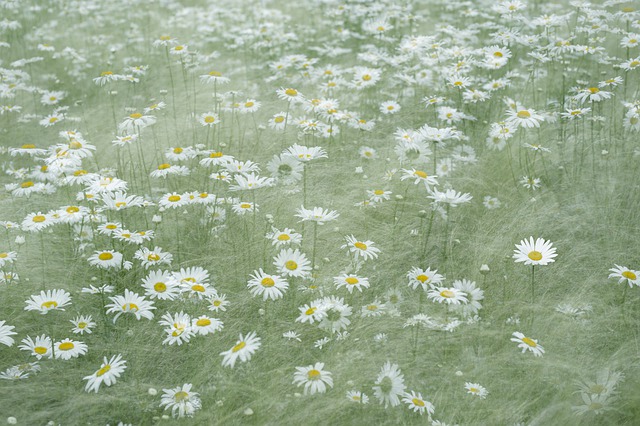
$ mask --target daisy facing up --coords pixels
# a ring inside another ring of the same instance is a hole
[[[393,407],[400,404],[399,396],[404,395],[406,387],[404,383],[404,378],[397,364],[391,364],[390,362],[386,362],[380,372],[373,387],[375,397],[379,400],[380,404],[384,404],[385,408],[390,405]]]
[[[555,261],[554,258],[557,256],[555,247],[553,247],[551,242],[547,241],[542,238],[538,238],[534,241],[533,237],[521,241],[520,244],[516,244],[516,249],[513,256],[515,263],[524,262],[524,265],[531,265],[535,266],[540,265],[544,266]]]
[[[406,403],[409,409],[410,409],[414,412],[421,414],[427,413],[429,417],[434,414],[435,408],[431,402],[427,401],[422,397],[421,393],[416,393],[415,391],[411,391],[411,393],[406,392],[403,397],[402,401]]]
[[[61,341],[54,344],[55,350],[55,358],[58,359],[68,360],[72,358],[76,358],[87,353],[88,347],[84,342],[76,341],[69,339],[65,339]]]
[[[165,407],[165,410],[171,409],[173,418],[192,417],[195,412],[201,408],[201,403],[198,392],[191,392],[192,384],[185,384],[171,389],[163,389],[163,394],[161,400],[160,407]]]
[[[82,379],[88,381],[85,387],[86,392],[93,392],[97,393],[101,384],[103,383],[107,386],[113,385],[127,367],[125,360],[122,360],[122,355],[120,354],[110,358],[109,360],[105,357],[100,369],[95,372],[91,375],[85,377]]]
[[[333,278],[336,289],[344,287],[352,294],[355,288],[360,292],[362,292],[364,288],[369,288],[370,285],[368,279],[369,278],[361,277],[351,274],[345,274]]]
[[[51,310],[65,310],[62,308],[70,304],[71,298],[69,293],[62,289],[57,289],[55,290],[41,291],[40,295],[32,295],[30,300],[27,300],[25,310],[33,310],[38,311],[42,314],[46,314]]]
[[[347,249],[355,256],[356,261],[361,257],[365,260],[377,258],[379,253],[380,253],[380,249],[374,247],[374,242],[369,240],[362,242],[358,240],[352,235],[345,237],[348,243],[341,246],[341,249]]]
[[[429,290],[442,283],[444,279],[445,279],[443,275],[437,273],[437,270],[431,270],[430,268],[422,269],[417,267],[413,267],[407,274],[407,277],[409,281],[408,285],[415,290],[420,286],[425,291]]]
[[[324,363],[318,363],[305,367],[296,367],[296,371],[294,374],[293,384],[300,386],[304,384],[304,395],[308,394],[312,395],[318,393],[325,393],[327,385],[333,388],[333,380],[329,371],[323,371]]]
[[[289,285],[288,282],[277,275],[266,274],[261,268],[251,275],[252,279],[248,281],[247,285],[252,295],[257,296],[261,295],[265,301],[268,299],[275,300],[282,298]]]
[[[307,257],[297,249],[294,250],[290,249],[283,249],[274,259],[274,265],[278,268],[278,272],[288,277],[300,277],[305,278],[311,274],[311,264]]]
[[[244,336],[240,333],[239,339],[233,347],[227,351],[221,352],[220,355],[224,357],[222,361],[222,366],[225,367],[230,366],[232,369],[239,357],[241,362],[246,362],[250,360],[252,355],[261,347],[261,339],[257,337],[255,332],[251,332]]]
[[[544,348],[540,345],[539,345],[537,340],[527,337],[520,332],[514,332],[510,341],[518,343],[518,348],[522,348],[522,353],[528,351],[532,352],[535,356],[540,357],[545,353]]]

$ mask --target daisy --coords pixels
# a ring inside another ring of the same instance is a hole
[[[44,335],[36,336],[35,341],[29,336],[21,341],[22,345],[18,346],[19,349],[24,350],[29,352],[39,360],[43,358],[43,357],[50,358],[52,357],[52,348],[51,337]]]
[[[431,270],[430,268],[424,269],[414,267],[407,273],[407,277],[409,281],[408,285],[415,290],[420,286],[425,291],[432,288],[437,285],[442,283],[444,279],[445,279],[443,275],[437,273],[437,270]]]
[[[355,257],[357,261],[360,256],[365,260],[377,258],[379,253],[380,253],[380,249],[374,247],[375,242],[367,240],[363,242],[359,241],[352,235],[345,237],[348,243],[341,246],[341,249],[348,249]]]
[[[615,268],[608,269],[612,272],[607,278],[618,278],[618,283],[623,283],[626,281],[629,286],[633,288],[633,285],[640,286],[640,282],[639,278],[640,274],[640,271],[631,270],[626,267],[615,264]]]
[[[297,249],[293,250],[289,248],[282,250],[274,259],[274,264],[278,270],[278,272],[288,277],[300,277],[304,278],[309,276],[311,273],[311,262],[307,259],[306,255],[302,253]]]
[[[520,181],[520,182],[525,188],[533,190],[539,189],[541,186],[540,182],[542,181],[538,178],[523,176]]]
[[[375,382],[375,386],[373,386],[374,394],[381,404],[384,404],[385,408],[390,405],[392,406],[396,406],[400,404],[399,396],[404,394],[406,387],[404,383],[404,377],[399,369],[397,364],[391,364],[390,362],[386,362],[382,368]]]
[[[272,160],[268,163],[267,170],[271,172],[271,176],[278,181],[287,184],[293,184],[301,180],[303,176],[304,164],[300,161],[291,155],[285,154],[275,155]]]
[[[359,391],[351,390],[353,391],[347,391],[346,396],[347,399],[352,402],[362,404],[368,404],[369,402],[369,397],[365,394]]]
[[[243,202],[241,201],[232,205],[232,211],[237,214],[241,216],[242,216],[250,212],[255,212],[259,211],[259,205],[249,202]]]
[[[286,228],[282,231],[272,227],[272,232],[266,234],[266,238],[271,240],[273,246],[280,247],[284,245],[291,244],[300,245],[302,241],[302,235],[289,228]]]
[[[488,394],[488,391],[482,386],[478,384],[474,383],[466,382],[465,384],[465,388],[469,394],[475,395],[476,396],[482,399],[485,399]]]
[[[464,279],[462,280],[457,280],[453,282],[453,287],[466,294],[468,300],[467,304],[459,305],[464,316],[468,317],[477,314],[482,307],[480,301],[484,299],[484,291],[477,287],[475,282]]]
[[[327,385],[333,388],[333,380],[329,371],[323,371],[324,363],[318,363],[305,367],[296,367],[296,371],[294,375],[293,385],[297,383],[298,387],[304,384],[304,395],[308,394],[312,395],[316,393],[325,393]]]
[[[65,339],[61,341],[54,344],[55,352],[55,358],[58,359],[68,360],[72,358],[76,358],[81,355],[85,355],[89,347],[84,343],[79,341],[75,341],[70,339]]]
[[[158,206],[165,208],[174,208],[182,207],[188,203],[188,199],[180,194],[174,192],[172,193],[168,193],[163,195],[158,202]]]
[[[611,92],[601,90],[597,87],[591,87],[589,88],[581,89],[574,97],[575,100],[581,103],[590,102],[599,102],[611,98],[614,94]]]
[[[264,273],[262,269],[260,269],[250,276],[253,277],[247,284],[251,294],[254,296],[262,295],[264,300],[270,299],[275,301],[276,300],[283,297],[284,291],[288,290],[288,282],[277,275],[271,275]]]
[[[119,269],[122,267],[126,270],[131,269],[132,263],[128,261],[123,261],[123,255],[120,253],[113,250],[105,250],[103,251],[95,251],[94,254],[87,259],[91,265],[97,267],[101,269]]]
[[[388,200],[390,200],[392,192],[391,191],[387,191],[380,189],[376,190],[367,190],[367,194],[369,198],[370,201],[374,203],[379,203]]]
[[[197,318],[193,318],[191,326],[192,330],[198,335],[202,336],[215,333],[222,330],[224,325],[223,322],[215,318],[210,317],[206,315],[202,315]]]
[[[524,239],[520,243],[516,245],[513,256],[515,262],[524,262],[525,265],[546,265],[555,261],[554,258],[557,256],[555,247],[553,247],[551,241],[546,241],[542,238],[537,238],[534,243],[534,238],[530,236],[529,240]]]
[[[415,391],[411,391],[411,393],[405,392],[402,401],[406,403],[409,409],[422,415],[426,412],[429,416],[433,415],[435,408],[432,403],[427,401],[422,397],[421,393],[416,393]]]
[[[300,315],[296,318],[296,322],[308,323],[312,324],[322,320],[328,315],[322,304],[322,300],[319,299],[299,307]]]
[[[155,124],[156,120],[155,116],[148,115],[144,115],[138,112],[135,112],[126,117],[123,122],[119,124],[118,129],[119,132],[129,134],[138,132],[142,129],[149,126]]]
[[[321,207],[315,207],[309,210],[305,209],[303,206],[297,209],[297,214],[294,216],[301,218],[300,222],[307,221],[311,221],[315,222],[319,225],[322,225],[329,221],[335,220],[339,217],[339,213],[335,211],[330,211],[326,209],[322,209]]]
[[[207,74],[199,76],[200,80],[203,84],[213,84],[213,83],[222,85],[230,82],[230,79],[228,77],[224,77],[221,72],[217,71],[211,71]]]
[[[106,312],[107,314],[114,313],[116,314],[113,321],[115,323],[122,314],[133,314],[138,321],[143,317],[151,320],[154,316],[152,310],[157,309],[153,306],[153,302],[147,301],[141,296],[127,289],[125,289],[124,295],[119,295],[108,298],[113,302],[104,307],[109,308]]]
[[[256,332],[252,332],[244,336],[240,333],[239,339],[233,347],[227,351],[221,352],[219,356],[223,356],[222,366],[225,367],[229,366],[229,367],[233,368],[238,358],[239,358],[241,362],[245,362],[249,361],[256,350],[260,348],[261,345],[260,338],[256,336]]]
[[[426,189],[431,189],[431,186],[438,185],[437,176],[429,176],[426,172],[413,168],[409,170],[407,169],[402,169],[403,174],[400,180],[414,179],[414,184],[424,183]]]
[[[74,319],[69,321],[75,326],[71,331],[75,334],[83,334],[85,333],[92,334],[91,328],[95,327],[96,323],[92,321],[92,317],[90,316],[79,316]]]
[[[143,282],[142,286],[145,290],[145,295],[150,297],[151,299],[168,300],[173,300],[179,295],[178,286],[172,278],[171,272],[168,272],[159,270],[157,271],[152,271],[142,280]]]
[[[336,333],[346,329],[351,323],[350,319],[348,317],[352,315],[352,309],[349,305],[345,303],[343,298],[331,296],[322,299],[317,306],[323,313],[318,315],[321,319],[318,327],[332,333]]]
[[[182,312],[171,315],[168,313],[164,314],[159,322],[159,324],[167,326],[165,330],[167,336],[163,342],[165,344],[173,345],[175,343],[179,346],[190,341],[191,338],[196,334],[191,325],[191,319],[189,315]]]
[[[223,166],[230,162],[234,160],[234,157],[230,155],[227,155],[220,151],[205,151],[201,153],[208,155],[199,162],[200,165],[205,167],[216,166]]]
[[[386,309],[386,305],[378,300],[377,299],[370,303],[362,306],[361,311],[361,315],[364,317],[375,317],[380,316],[385,313]]]
[[[38,232],[42,230],[55,223],[55,219],[51,215],[39,212],[35,213],[31,213],[25,217],[21,224],[21,229],[25,231],[32,232]]]
[[[334,278],[334,283],[337,289],[344,287],[351,293],[356,289],[361,292],[363,291],[363,288],[369,288],[370,284],[369,283],[368,278],[361,277],[351,274],[344,274]]]
[[[10,325],[6,325],[6,323],[4,320],[0,320],[0,343],[10,347],[14,344],[14,339],[10,336],[17,334],[17,333],[13,331],[15,327]]]
[[[98,370],[91,375],[85,377],[82,379],[88,381],[85,387],[85,391],[90,393],[92,391],[97,393],[101,384],[103,383],[107,386],[113,385],[127,367],[125,360],[122,360],[122,355],[120,354],[110,358],[108,361],[107,357],[103,357],[103,362]]]
[[[152,250],[143,247],[136,251],[134,257],[139,260],[140,260],[145,269],[161,265],[170,265],[173,259],[173,255],[167,252],[163,252],[160,247],[156,247]]]
[[[543,346],[539,345],[537,340],[525,337],[525,335],[519,332],[514,332],[510,341],[518,343],[518,348],[522,348],[522,353],[528,351],[532,352],[536,356],[541,357],[545,352]]]
[[[473,197],[470,194],[458,192],[453,189],[448,189],[444,192],[441,192],[436,189],[435,188],[427,198],[432,199],[435,203],[439,203],[446,204],[452,207],[456,207],[460,204],[467,203],[471,201]]]
[[[301,103],[305,100],[303,95],[295,89],[291,88],[281,88],[275,91],[279,99],[290,102]]]
[[[226,294],[220,294],[214,293],[208,300],[208,308],[210,311],[217,312],[221,311],[224,312],[226,311],[226,307],[231,303],[226,300]]]
[[[171,409],[173,418],[192,417],[196,411],[201,408],[201,403],[198,392],[191,392],[192,384],[185,384],[172,389],[163,389],[163,394],[161,400],[160,407],[164,406],[166,410]]]
[[[435,302],[441,303],[445,303],[448,305],[452,304],[457,305],[461,303],[468,303],[467,295],[465,292],[453,287],[448,288],[444,287],[438,287],[427,292],[427,297]]]
[[[25,310],[32,311],[30,310],[40,311],[41,314],[45,314],[52,310],[60,310],[64,311],[63,307],[70,304],[71,298],[69,293],[62,289],[58,289],[54,290],[42,291],[39,295],[32,295],[30,300],[27,300]]]
[[[0,252],[0,268],[1,268],[8,264],[12,264],[17,258],[17,252],[10,251],[12,252]]]
[[[492,209],[496,209],[500,207],[501,203],[497,198],[488,195],[483,198],[483,206],[488,209],[490,210]]]
[[[218,115],[212,112],[206,112],[208,113],[204,113],[199,116],[198,121],[202,126],[208,127],[212,127],[217,125],[220,123],[220,119]]]
[[[516,127],[531,128],[535,127],[539,127],[541,122],[544,121],[544,117],[541,115],[536,113],[536,111],[532,109],[526,109],[520,106],[519,108],[506,110],[508,117],[505,121],[507,125],[512,125]]]
[[[275,130],[281,130],[285,129],[286,123],[289,121],[290,117],[287,112],[282,111],[272,116],[272,117],[268,122],[269,127]]]
[[[387,115],[394,114],[400,111],[401,109],[400,105],[397,102],[393,101],[385,101],[387,102],[383,102],[380,106],[379,109],[381,113]]]

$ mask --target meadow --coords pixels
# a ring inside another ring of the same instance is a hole
[[[0,1],[0,424],[47,425],[299,425],[635,425],[640,423],[640,132],[640,14],[637,2],[379,0],[232,1],[226,4],[196,0],[128,1]]]

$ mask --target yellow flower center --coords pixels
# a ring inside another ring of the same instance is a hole
[[[357,278],[353,277],[349,277],[345,279],[346,283],[350,285],[355,285],[359,283],[359,280]]]
[[[374,194],[380,196],[378,195],[382,195],[384,194],[384,190],[376,190],[375,189]]]
[[[55,301],[46,301],[41,304],[41,307],[48,309],[56,308],[58,305],[59,304]]]
[[[189,398],[189,394],[188,393],[183,391],[180,391],[175,393],[174,398],[176,402],[180,402],[184,400]]]
[[[232,352],[237,352],[243,349],[246,345],[247,344],[243,341],[240,341],[239,343],[235,345],[232,349]]]
[[[122,306],[123,310],[124,311],[137,312],[139,309],[138,305],[134,303],[126,303]]]
[[[120,208],[126,206],[126,204],[128,203],[120,201],[122,202],[116,202],[115,205],[116,208]]]
[[[99,260],[103,261],[107,261],[113,259],[113,254],[109,252],[103,252],[98,256]]]
[[[130,115],[130,118],[133,119],[138,119],[142,117],[142,114],[140,113],[134,113]]]
[[[440,292],[440,296],[446,298],[450,298],[454,297],[454,292],[449,290],[444,290]]]
[[[78,149],[82,148],[82,144],[78,141],[76,140],[74,140],[69,143],[69,148],[72,149]]]
[[[596,87],[592,87],[587,90],[592,94],[598,93],[600,90]]]
[[[48,348],[42,346],[38,346],[34,348],[34,352],[40,355],[44,355],[48,350]]]
[[[523,119],[530,118],[531,116],[530,112],[526,110],[522,110],[518,112],[517,115],[518,118]]]
[[[532,251],[528,254],[528,256],[529,258],[534,261],[539,261],[541,260],[543,256],[542,255],[539,251],[534,251],[536,250]]]
[[[502,52],[497,51],[492,54],[496,57],[503,57],[503,56]]]
[[[425,402],[419,399],[413,397],[412,402],[415,406],[422,407],[426,406],[425,405]]]
[[[106,225],[105,228],[111,230],[117,229],[117,226],[113,224],[108,224],[110,225]]]
[[[316,370],[317,369],[313,369],[308,372],[308,376],[309,380],[319,380],[321,375],[320,371]]]
[[[0,253],[0,259],[3,259],[8,257],[8,253],[4,252],[2,253]]]
[[[423,274],[421,274],[417,276],[416,279],[422,283],[423,283],[429,280],[429,277]]]
[[[177,202],[181,200],[181,196],[177,195],[172,195],[168,197],[168,201],[173,202]]]
[[[167,287],[165,283],[161,282],[158,282],[154,284],[154,290],[159,293],[162,293],[166,291],[167,289]]]
[[[317,308],[315,307],[311,307],[305,311],[305,315],[313,315],[315,312]]]
[[[414,173],[414,175],[419,177],[423,179],[426,179],[428,176],[426,172],[418,170],[417,169]]]
[[[216,71],[212,71],[208,73],[210,74],[208,75],[216,77],[220,77],[223,75],[220,72]]]
[[[33,144],[25,144],[20,148],[25,149],[34,149],[37,147]]]
[[[107,364],[96,372],[96,376],[98,377],[102,376],[111,370],[111,366]]]
[[[469,387],[469,391],[473,393],[477,393],[480,391],[476,388],[474,387],[471,387],[470,389]]]
[[[264,277],[266,278],[262,279],[261,284],[264,287],[272,287],[275,285],[275,281],[273,279],[269,277]]]
[[[251,208],[251,204],[247,203],[242,203],[241,202],[240,207],[244,209],[248,209]]]
[[[254,102],[247,102],[243,105],[247,108],[250,108],[254,106]]]
[[[220,300],[216,300],[214,301],[213,302],[213,306],[218,307],[220,306],[222,302]]]
[[[354,246],[360,250],[364,251],[367,250],[367,245],[361,242],[356,242],[355,241]]]
[[[372,76],[368,74],[366,74],[362,76],[362,80],[366,81],[370,81],[372,78]]]
[[[284,116],[277,116],[277,118],[276,116],[274,120],[275,122],[276,123],[280,123],[284,122],[285,118]]]
[[[294,261],[292,260],[290,260],[285,263],[285,267],[290,270],[295,270],[298,268],[298,264]]]
[[[205,327],[211,325],[211,320],[207,318],[202,318],[196,321],[196,325],[200,327]]]
[[[34,183],[31,181],[27,181],[25,182],[24,182],[20,185],[22,189],[23,188],[28,188],[34,186]]]
[[[163,170],[167,169],[172,166],[168,163],[163,163],[158,166],[158,170]]]
[[[631,271],[623,271],[621,275],[626,278],[632,281],[636,280],[637,278],[636,274]]]
[[[523,337],[525,338],[522,338],[522,342],[526,343],[528,346],[536,348],[537,346],[536,342],[535,342],[531,339],[527,337]]]
[[[207,116],[204,118],[204,122],[208,124],[214,123],[215,121],[215,117],[211,116]]]
[[[290,240],[290,236],[287,234],[281,234],[276,238],[280,241],[288,241]]]
[[[77,326],[77,327],[81,329],[85,329],[87,327],[87,323],[85,322],[79,322]]]
[[[182,51],[184,48],[184,46],[180,45],[176,46],[174,48],[175,51]]]
[[[66,212],[70,214],[77,213],[81,210],[77,207],[75,206],[71,206],[66,209]]]
[[[640,65],[640,61],[636,60],[635,60],[631,62],[629,66],[632,68],[634,68]]]
[[[109,71],[104,71],[99,75],[104,76],[114,75],[113,74],[113,72]]]
[[[196,284],[191,287],[191,288],[193,291],[200,292],[205,292],[206,290],[204,286],[200,284]]]
[[[59,350],[64,351],[72,350],[74,348],[74,344],[71,342],[64,342],[59,345]]]
[[[293,89],[286,89],[285,92],[286,95],[293,97],[298,95],[298,94],[297,90]]]
[[[49,119],[49,123],[54,123],[59,120],[58,119],[57,117],[52,117]]]
[[[179,147],[177,147],[173,149],[173,153],[178,154],[182,153],[183,152],[183,148]]]
[[[158,254],[152,253],[148,255],[148,261],[152,261],[153,262],[158,261],[160,260],[160,256]]]

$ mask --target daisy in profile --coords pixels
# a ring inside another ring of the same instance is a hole
[[[64,307],[70,304],[71,298],[69,293],[62,289],[57,289],[55,290],[41,291],[40,295],[32,295],[30,300],[27,300],[25,310],[29,311],[33,310],[38,311],[42,314],[45,314],[52,310],[64,310]]]
[[[52,358],[52,346],[51,337],[44,335],[36,336],[35,340],[28,336],[24,339],[20,340],[22,344],[18,346],[19,349],[30,352],[30,355],[35,356],[39,360],[43,358]]]
[[[304,395],[308,394],[312,395],[318,393],[325,393],[327,385],[333,388],[333,380],[329,371],[323,371],[324,363],[318,363],[305,367],[296,367],[296,371],[294,374],[293,384],[297,384],[299,386],[304,385]]]
[[[274,265],[278,268],[278,272],[288,277],[300,277],[305,278],[311,274],[311,264],[307,257],[297,249],[293,250],[288,248],[281,251],[274,259]]]
[[[337,289],[344,287],[352,294],[355,288],[360,292],[362,292],[364,288],[369,288],[370,285],[368,279],[369,278],[361,277],[351,274],[344,274],[334,278],[334,283]]]
[[[640,271],[632,270],[624,266],[620,266],[614,263],[615,267],[608,270],[612,273],[607,277],[612,278],[618,278],[618,284],[626,282],[631,288],[633,285],[640,286],[640,282],[639,278],[640,274]]]
[[[267,299],[276,300],[283,297],[284,291],[288,290],[288,282],[277,275],[266,274],[262,269],[260,269],[250,276],[253,278],[247,283],[247,285],[250,291],[253,296],[261,295],[266,302]]]
[[[134,257],[139,260],[140,260],[145,269],[161,265],[170,265],[173,258],[172,254],[165,252],[164,253],[160,247],[156,247],[152,250],[144,247],[136,251]]]
[[[480,385],[476,383],[465,382],[465,388],[469,394],[476,396],[482,399],[485,399],[488,394],[488,393],[487,389]]]
[[[523,334],[519,332],[514,332],[510,341],[518,343],[518,348],[522,349],[522,353],[528,351],[532,352],[535,356],[540,357],[545,353],[544,348],[540,345],[539,345],[537,340],[527,337]]]
[[[120,316],[124,314],[133,314],[138,321],[143,317],[151,320],[154,316],[152,310],[157,309],[153,306],[153,302],[148,301],[143,297],[127,289],[125,289],[124,295],[119,295],[108,298],[113,302],[104,306],[108,309],[106,314],[115,313],[115,316],[113,322],[115,323]]]
[[[508,118],[504,121],[508,125],[512,125],[517,128],[520,127],[527,128],[540,127],[540,123],[544,121],[544,117],[532,109],[527,109],[519,105],[518,104],[518,108],[514,109],[507,110]]]
[[[433,415],[435,408],[432,403],[427,401],[422,397],[421,393],[416,393],[415,391],[411,391],[411,393],[405,392],[402,401],[407,404],[409,409],[422,415],[426,413],[430,416]]]
[[[404,383],[404,378],[397,364],[391,364],[390,362],[386,362],[380,371],[373,387],[375,397],[379,400],[380,404],[384,404],[386,409],[390,404],[392,407],[400,404],[399,396],[404,395],[406,387]]]
[[[417,267],[413,267],[407,274],[407,277],[409,281],[408,285],[414,290],[421,286],[424,291],[426,291],[442,283],[445,279],[443,275],[437,273],[437,270],[431,270],[430,268],[422,269]]]
[[[88,381],[85,387],[86,392],[93,392],[97,393],[101,384],[103,383],[107,386],[113,385],[127,367],[125,360],[122,360],[122,355],[120,354],[110,358],[108,361],[107,357],[103,357],[103,362],[100,368],[91,375],[85,377],[82,379]]]
[[[244,336],[240,333],[239,339],[233,347],[227,351],[221,352],[219,356],[223,356],[222,364],[223,368],[228,366],[233,368],[239,357],[241,362],[246,362],[250,360],[252,355],[261,347],[261,339],[257,337],[255,332],[251,332]]]
[[[290,244],[300,245],[302,241],[302,235],[289,228],[286,228],[282,231],[272,227],[272,232],[266,234],[266,238],[271,240],[273,246],[279,247]]]
[[[322,209],[321,207],[315,207],[311,209],[305,209],[303,206],[297,209],[297,213],[295,216],[301,219],[300,222],[307,221],[311,221],[315,222],[319,225],[323,225],[327,222],[337,219],[339,217],[339,213],[336,211],[330,211],[326,209]]]
[[[14,330],[16,327],[9,325],[8,326],[4,320],[0,320],[0,343],[10,347],[14,344],[14,339],[10,336],[17,334]]]
[[[81,355],[85,355],[88,350],[88,346],[84,342],[76,341],[69,339],[65,339],[61,341],[54,344],[54,348],[55,358],[58,359],[68,360],[72,358],[76,358]]]
[[[367,241],[369,240],[363,242],[358,240],[352,235],[345,237],[348,243],[341,246],[341,249],[347,249],[355,256],[356,261],[361,257],[365,260],[377,258],[381,250],[373,246],[376,244],[372,241]]]
[[[447,288],[445,287],[439,287],[428,291],[427,295],[428,299],[432,300],[439,303],[444,303],[448,305],[457,305],[462,303],[466,304],[468,302],[467,295],[465,292],[454,287]]]
[[[553,247],[551,242],[547,241],[542,238],[538,238],[534,241],[533,237],[521,241],[520,244],[516,244],[516,250],[514,250],[513,258],[516,263],[520,262],[524,262],[525,265],[531,265],[535,266],[540,265],[544,266],[555,261],[554,258],[557,256],[555,247]]]
[[[418,184],[423,183],[427,189],[431,189],[431,186],[438,185],[437,176],[432,176],[428,175],[425,171],[413,168],[411,169],[402,169],[403,174],[399,180],[414,180],[414,184]]]
[[[165,411],[171,409],[173,418],[180,418],[193,416],[195,412],[201,408],[201,403],[198,392],[191,392],[192,384],[185,384],[172,389],[163,389],[163,394],[161,400],[160,407],[165,407]]]

